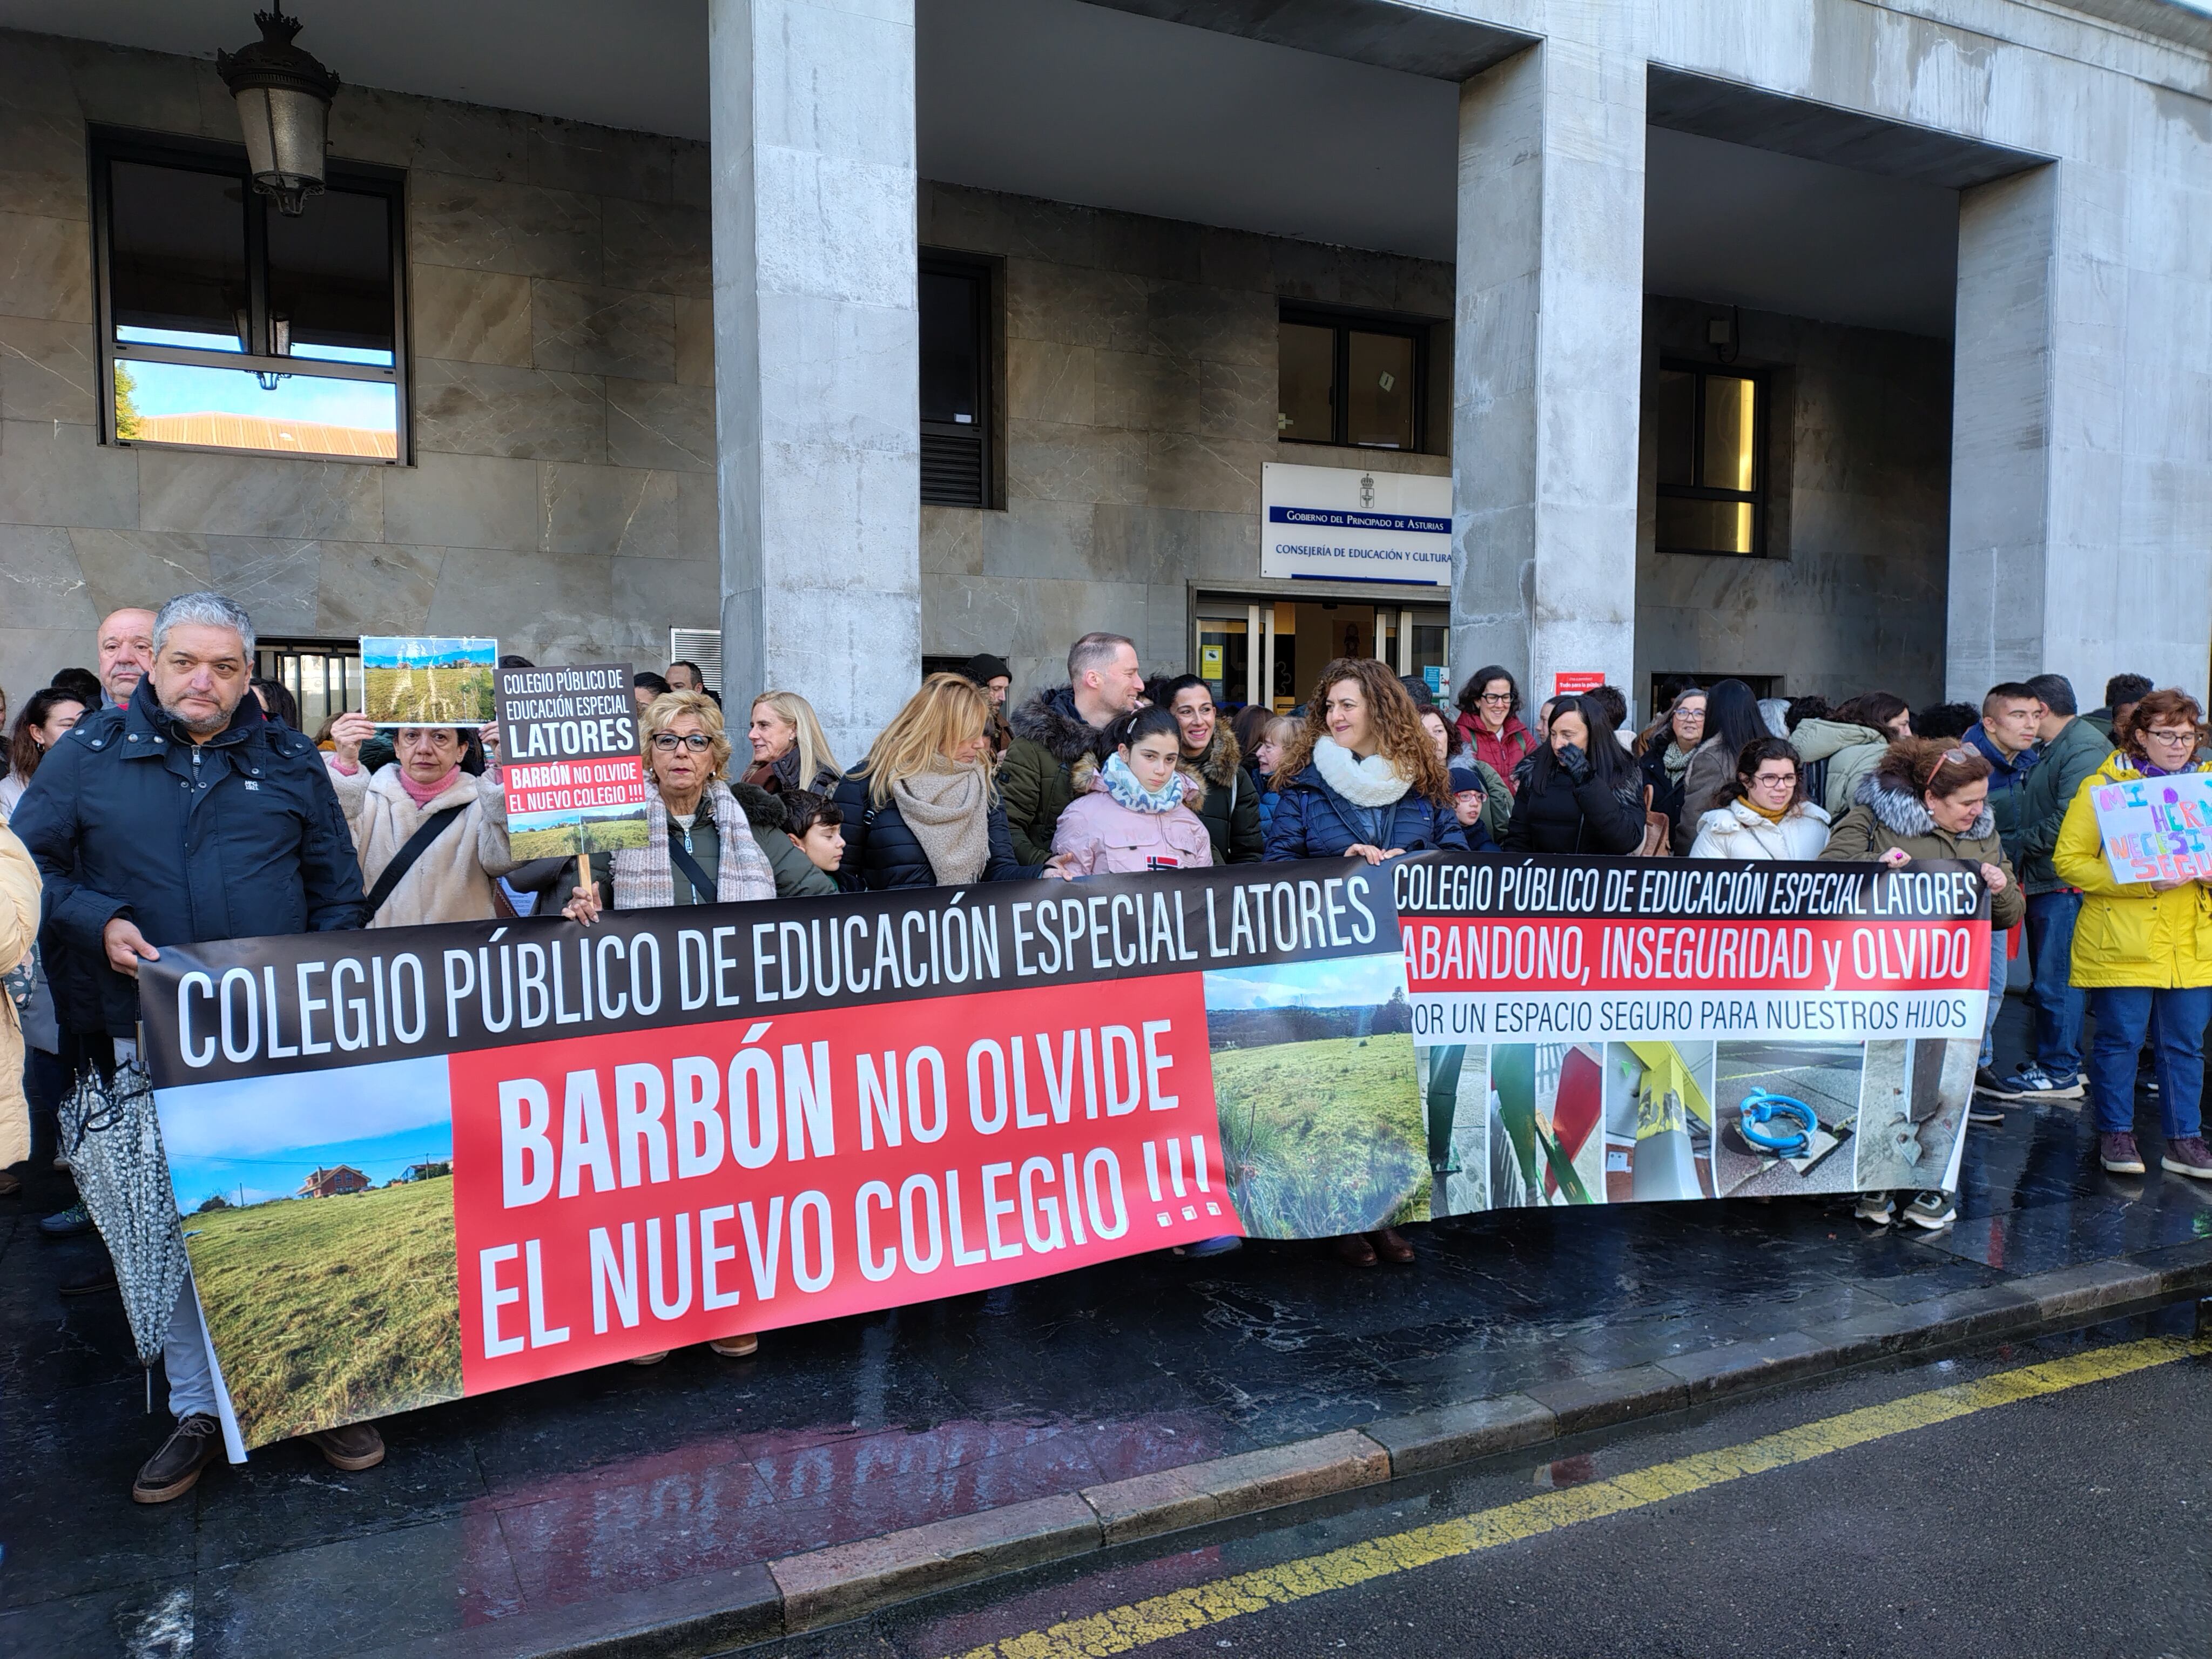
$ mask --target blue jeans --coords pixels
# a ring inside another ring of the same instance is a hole
[[[1993,928],[1991,936],[1988,1000],[1984,1031],[1978,1064],[1985,1069],[1994,1065],[1994,1030],[2002,1009],[2008,977],[2008,945],[2009,931]]]
[[[2089,1091],[2099,1133],[2132,1133],[2137,1060],[2148,1029],[2156,1026],[2153,1040],[2163,1131],[2168,1139],[2199,1134],[2203,1072],[2203,1042],[2207,1019],[2212,1019],[2212,988],[2099,988],[2088,993],[2095,1029],[2088,1069]]]
[[[2081,1040],[2087,995],[2069,983],[2072,939],[2082,902],[2079,892],[2060,890],[2027,897],[2027,931],[2033,975],[2030,998],[2034,1012],[2034,1059],[2052,1079],[2064,1081],[2081,1070]]]

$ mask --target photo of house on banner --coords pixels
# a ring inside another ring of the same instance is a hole
[[[364,1417],[460,1398],[462,1380],[452,1172],[453,1149],[447,1061],[436,1056],[335,1068],[315,1075],[313,1110],[302,1110],[301,1079],[282,1075],[164,1089],[156,1096],[170,1174],[200,1301],[242,1440],[250,1448]],[[346,1123],[351,1137],[337,1143],[311,1140],[316,1124]]]
[[[498,650],[496,640],[457,637],[362,636],[361,643],[365,712],[378,726],[478,727],[495,718],[494,681]]]
[[[1208,972],[1203,975],[1213,1085],[1230,1194],[1249,1237],[1322,1238],[1429,1218],[1429,1179],[1425,1129],[1417,1085],[1402,952]]]

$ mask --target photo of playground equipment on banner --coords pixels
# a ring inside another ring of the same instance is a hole
[[[1723,1197],[1767,1197],[1955,1186],[1988,991],[1988,897],[1972,866],[1924,863],[1908,872],[1841,865],[1634,864],[1562,860],[1519,864],[1441,854],[1395,871],[1433,1188],[1431,1210],[1438,1216],[1509,1207]]]
[[[646,787],[629,664],[605,663],[562,666],[500,669],[496,675],[504,789],[510,848],[518,861],[640,848],[647,841]]]
[[[496,640],[464,637],[419,636],[364,636],[360,640],[364,691],[364,712],[378,726],[481,726],[495,718],[494,679],[498,653]]]

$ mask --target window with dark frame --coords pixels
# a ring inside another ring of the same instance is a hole
[[[397,464],[407,459],[402,175],[386,170],[331,165],[325,190],[292,218],[253,189],[243,148],[94,131],[93,167],[104,441]]]
[[[1756,372],[1668,361],[1660,368],[1653,400],[1657,491],[1655,546],[1658,551],[1757,557],[1765,554],[1765,386]]]
[[[1425,445],[1428,329],[1418,323],[1285,307],[1279,316],[1279,438],[1283,441],[1419,452]]]
[[[991,414],[993,382],[991,310],[992,267],[986,262],[925,252],[919,264],[921,500],[927,504],[983,507],[994,500]]]

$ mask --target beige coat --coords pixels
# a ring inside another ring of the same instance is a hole
[[[11,830],[0,824],[0,973],[13,969],[30,956],[36,939],[40,916],[41,884],[39,872],[28,851]],[[12,999],[0,993],[0,1170],[24,1163],[30,1156],[30,1125],[27,1101],[21,1087],[25,1054],[22,1033]]]
[[[402,879],[398,887],[368,927],[385,927],[494,919],[493,878],[515,867],[508,842],[501,787],[492,771],[478,777],[457,769],[447,789],[425,806],[417,807],[401,783],[400,766],[393,762],[371,775],[358,770],[349,775],[331,765],[331,779],[351,830],[362,867],[364,890],[374,886],[381,872],[428,816],[461,801],[470,802],[458,822],[446,829]]]

